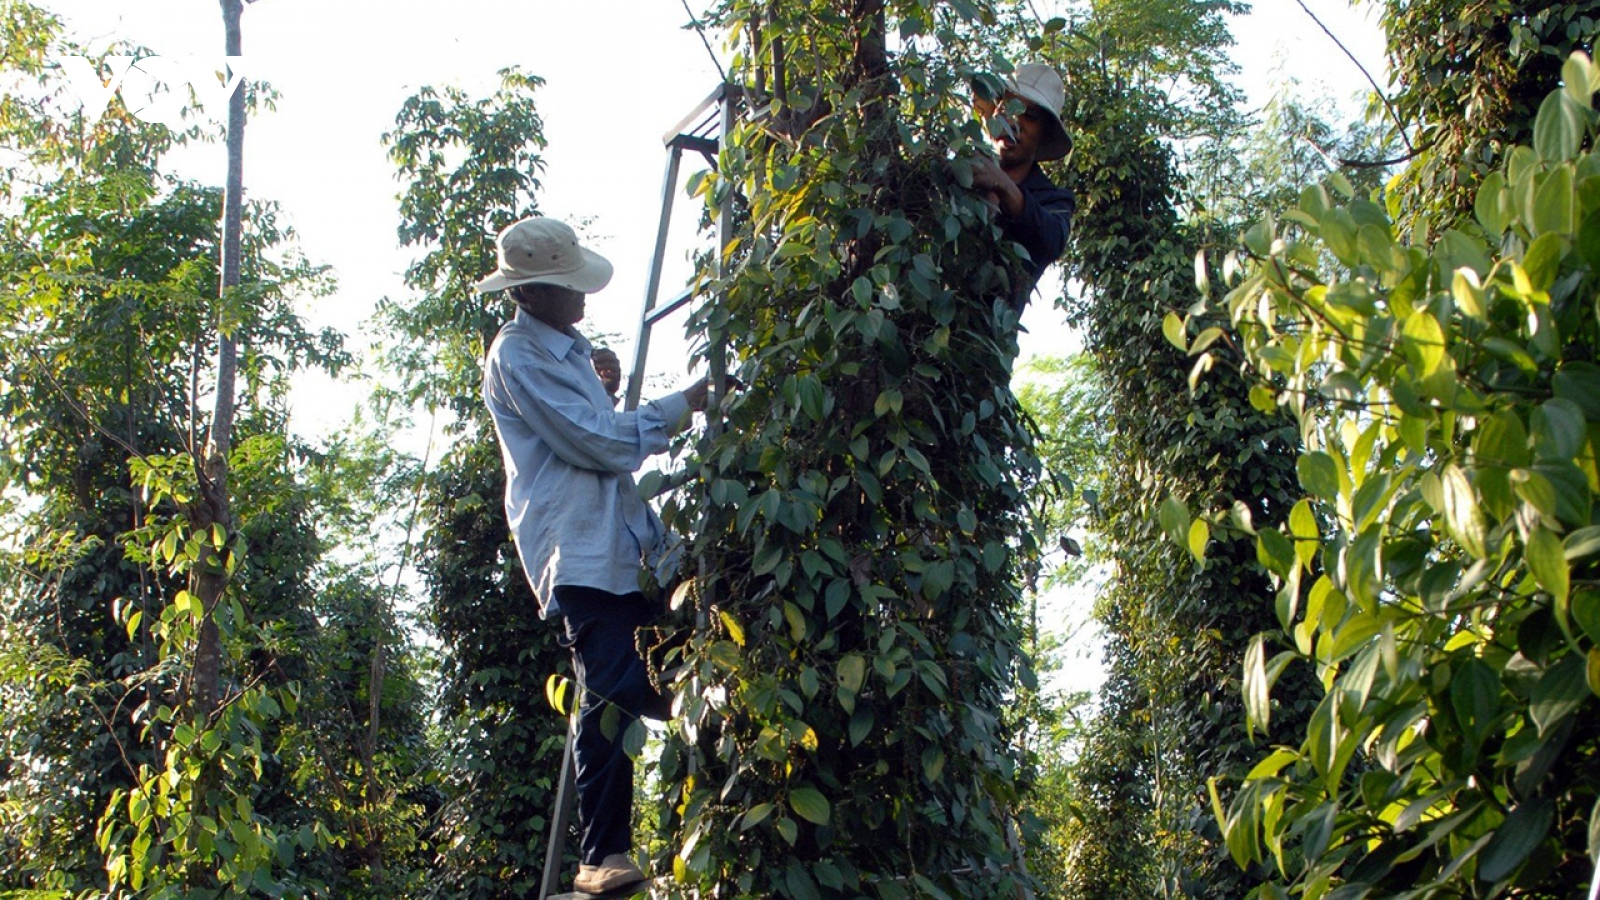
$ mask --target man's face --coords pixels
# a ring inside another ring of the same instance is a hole
[[[593,358],[593,367],[608,394],[615,395],[620,388],[621,380],[620,362],[613,356],[597,354]]]
[[[583,320],[585,313],[586,294],[578,290],[550,285],[538,285],[532,290],[523,292],[519,297],[519,302],[530,314],[556,329],[565,328]]]
[[[1030,103],[1018,114],[1008,114],[1002,109],[995,113],[1010,125],[1010,129],[1001,129],[994,139],[1002,168],[1009,169],[1029,165],[1034,161],[1047,126],[1045,119],[1049,114]],[[1010,106],[1022,102],[1014,98],[1007,98],[1006,105]]]

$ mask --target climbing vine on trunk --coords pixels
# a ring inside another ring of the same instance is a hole
[[[690,604],[706,623],[682,651],[680,724],[663,752],[662,775],[675,786],[662,815],[677,880],[712,896],[1013,897],[1023,877],[1012,866],[1008,819],[1019,785],[1004,708],[1014,686],[1032,682],[1017,628],[1019,597],[1037,547],[1027,507],[1039,470],[1029,431],[1009,387],[1016,319],[1004,302],[1019,271],[962,161],[983,138],[968,108],[967,77],[949,49],[988,14],[969,5],[854,3],[722,4],[719,22],[740,38],[738,81],[765,84],[787,101],[754,100],[752,114],[721,152],[721,172],[699,186],[713,203],[733,193],[739,216],[731,247],[702,273],[707,302],[697,316],[712,343],[726,342],[730,370],[749,385],[725,403],[726,430],[703,445],[696,464],[701,489],[667,517],[693,536]],[[886,51],[889,34],[902,36],[895,56]]]

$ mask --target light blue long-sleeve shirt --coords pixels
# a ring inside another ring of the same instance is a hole
[[[680,391],[628,412],[615,410],[591,364],[591,343],[578,333],[558,330],[520,310],[501,328],[486,357],[482,392],[499,436],[507,478],[505,510],[522,565],[546,619],[561,614],[552,594],[556,585],[584,586],[622,595],[638,590],[642,559],[660,549],[663,525],[638,494],[633,475],[647,456],[666,450],[674,426],[688,413],[688,402]]]

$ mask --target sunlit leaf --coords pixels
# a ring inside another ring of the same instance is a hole
[[[1539,528],[1534,530],[1529,537],[1525,552],[1529,567],[1540,585],[1560,603],[1566,605],[1570,581],[1569,570],[1560,539],[1547,529]]]
[[[1297,462],[1297,470],[1301,486],[1309,493],[1326,500],[1337,500],[1340,491],[1337,465],[1330,455],[1322,451],[1312,451],[1301,456]]]
[[[1575,196],[1573,189],[1572,170],[1570,164],[1557,164],[1539,182],[1534,196],[1531,217],[1534,233],[1540,235],[1547,233],[1571,233],[1575,228],[1574,216]]]
[[[1185,546],[1189,535],[1190,515],[1184,504],[1169,494],[1162,502],[1159,511],[1159,519],[1163,530],[1169,539],[1181,546]]]
[[[1187,342],[1183,320],[1176,313],[1168,312],[1163,319],[1162,327],[1164,335],[1169,343],[1181,351],[1187,351]]]
[[[1247,730],[1253,734],[1257,729],[1266,734],[1270,725],[1270,702],[1265,665],[1264,635],[1258,634],[1252,638],[1244,658],[1243,688]],[[1253,772],[1251,777],[1257,777]]]
[[[1196,560],[1201,562],[1205,560],[1206,549],[1210,539],[1210,528],[1206,521],[1197,518],[1189,526],[1186,538],[1186,546],[1189,552]]]
[[[1493,236],[1497,237],[1504,232],[1510,220],[1506,208],[1508,202],[1505,178],[1500,172],[1494,171],[1485,176],[1479,187],[1474,210],[1478,222]]]
[[[726,610],[719,610],[719,618],[723,624],[734,643],[741,647],[745,646],[745,631],[741,624]]]
[[[1564,94],[1578,107],[1588,109],[1592,104],[1592,92],[1589,81],[1589,73],[1590,63],[1580,54],[1574,54],[1563,62],[1561,73]]]
[[[1570,98],[1559,92],[1552,92],[1543,100],[1534,122],[1534,150],[1542,158],[1549,161],[1562,161],[1570,159],[1576,155],[1584,130],[1583,109]]]
[[[1486,527],[1481,509],[1471,485],[1463,471],[1456,465],[1450,464],[1445,466],[1441,474],[1442,497],[1446,524],[1450,532],[1466,551],[1476,558],[1482,558],[1486,553]]]

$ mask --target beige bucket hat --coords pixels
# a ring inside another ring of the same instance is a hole
[[[1017,66],[1013,73],[1004,83],[1006,93],[1047,112],[1050,126],[1042,137],[1036,158],[1041,161],[1055,160],[1064,157],[1071,148],[1072,143],[1059,114],[1065,102],[1064,83],[1054,67],[1039,63],[1028,63]],[[979,98],[976,105],[987,115],[991,113],[995,103]]]
[[[540,283],[556,285],[588,293],[598,291],[608,283],[613,273],[613,264],[598,254],[580,246],[573,230],[563,222],[545,217],[528,217],[515,222],[501,231],[496,240],[498,263],[496,270],[476,283],[476,290],[482,294],[524,284]]]

